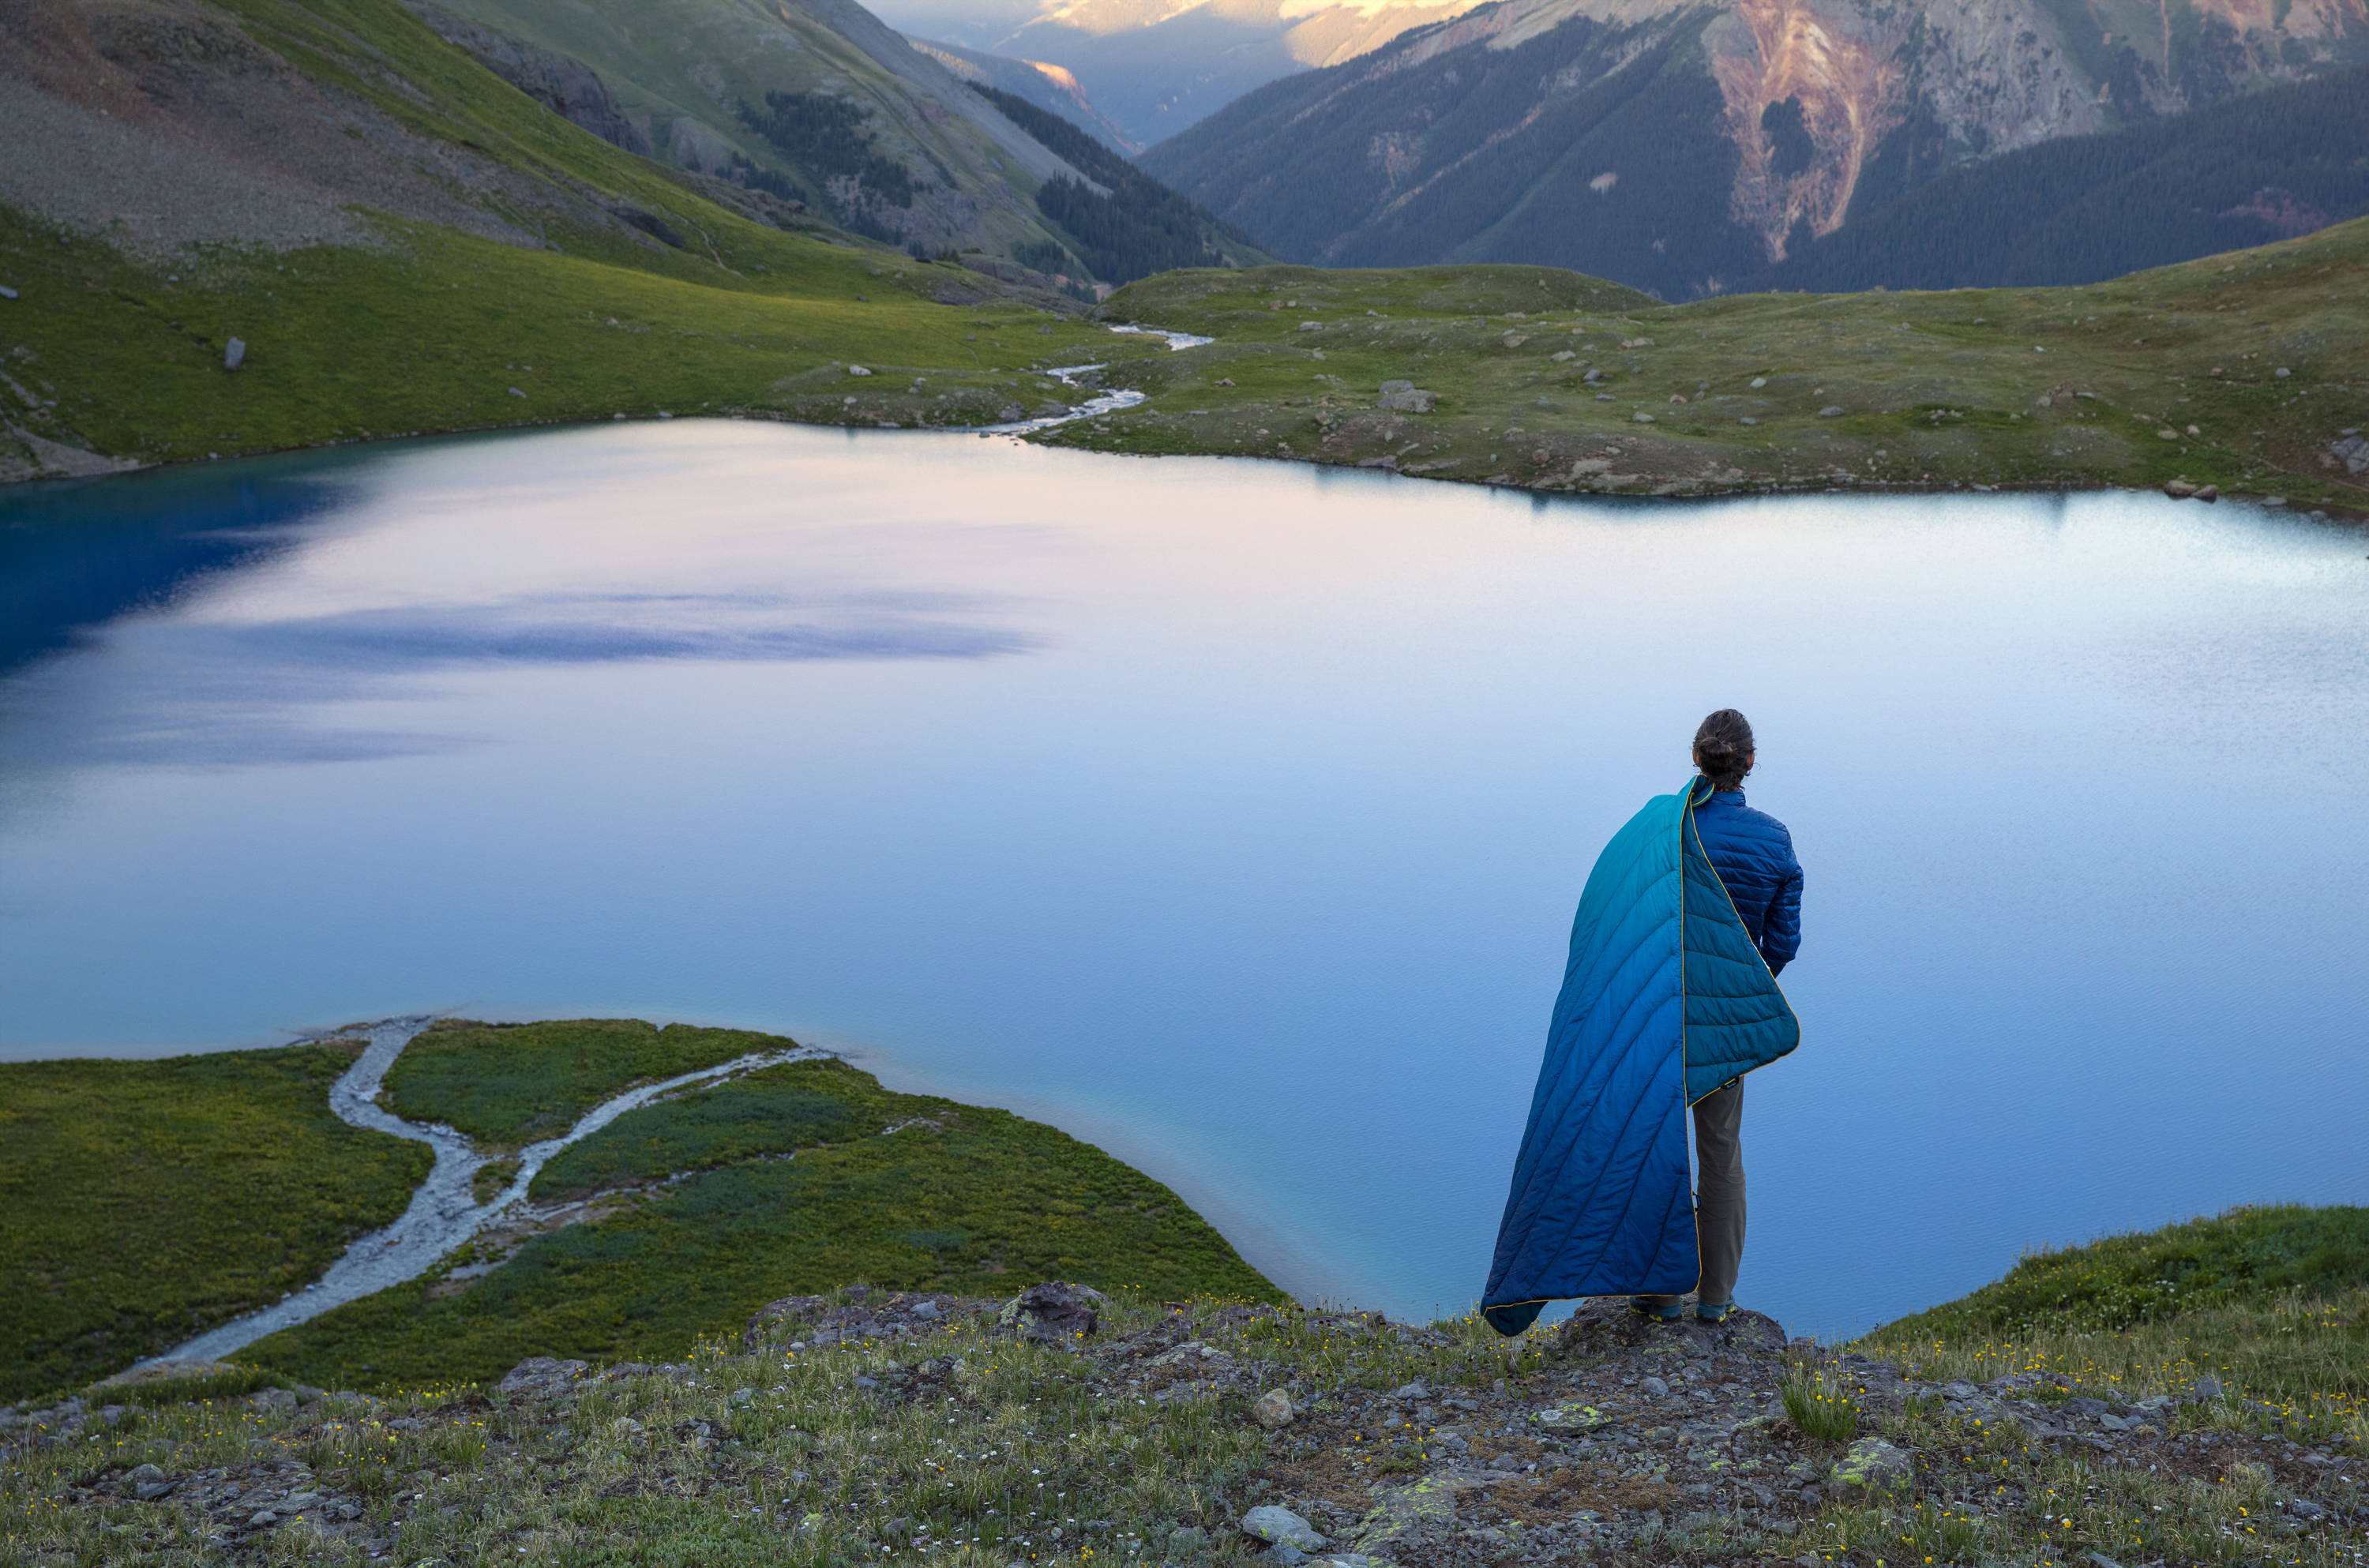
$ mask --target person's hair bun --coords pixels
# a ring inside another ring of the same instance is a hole
[[[1693,743],[1696,763],[1716,788],[1730,789],[1738,786],[1750,770],[1750,760],[1757,750],[1749,721],[1736,709],[1721,709],[1708,715],[1699,727]]]

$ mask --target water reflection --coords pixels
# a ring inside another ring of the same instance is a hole
[[[1697,508],[1554,501],[1285,464],[1097,457],[927,433],[675,424],[444,441],[0,498],[0,603],[14,606],[0,718],[0,1054],[256,1043],[282,1028],[450,1007],[489,1016],[622,1014],[743,1024],[861,1049],[894,1081],[1043,1114],[1173,1182],[1288,1284],[1402,1313],[1461,1308],[1480,1282],[1580,881],[1610,829],[1684,770],[1684,738],[1711,706],[1745,708],[1765,743],[1753,798],[1791,824],[1811,875],[1804,954],[1786,981],[1808,1028],[1802,1051],[1756,1081],[1748,1138],[1756,1207],[1744,1293],[1802,1329],[1843,1329],[1969,1288],[2032,1244],[2255,1199],[2361,1197],[2349,1129],[2369,1095],[2358,1035],[2358,888],[2369,881],[2369,636],[2362,544],[2303,521],[2134,498],[1779,500]]]

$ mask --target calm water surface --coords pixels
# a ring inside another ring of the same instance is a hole
[[[10,493],[0,521],[0,1056],[154,1052],[275,1042],[291,1030],[432,1008],[486,1016],[634,1015],[750,1025],[854,1051],[892,1082],[1016,1107],[1100,1142],[1178,1186],[1276,1278],[1305,1293],[1416,1315],[1465,1308],[1481,1286],[1578,891],[1598,846],[1645,796],[1677,785],[1700,714],[1740,705],[1764,740],[1751,799],[1791,823],[1808,871],[1803,956],[1786,977],[1806,1044],[1748,1087],[1753,1231],[1741,1295],[1802,1331],[1842,1332],[1965,1291],[2033,1247],[2257,1200],[2364,1201],[2359,1127],[2369,1102],[2362,893],[2369,876],[2369,542],[2302,519],[2136,498],[1790,498],[1691,508],[1554,501],[1274,464],[1092,457],[958,436],[689,422],[379,448]]]

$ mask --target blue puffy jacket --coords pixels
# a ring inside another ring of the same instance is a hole
[[[1742,790],[1718,791],[1693,811],[1694,823],[1706,854],[1724,884],[1745,927],[1773,973],[1780,971],[1797,954],[1800,943],[1800,901],[1803,876],[1786,827],[1774,818],[1748,807]]]

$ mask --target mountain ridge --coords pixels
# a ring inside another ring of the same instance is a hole
[[[1831,0],[1499,0],[1345,63],[1269,84],[1144,154],[1144,166],[1283,254],[1313,262],[1366,266],[1504,260],[1573,266],[1679,298],[1718,292],[1781,262],[1791,249],[1840,228],[1860,205],[1895,196],[1947,169],[2027,146],[2163,115],[2369,58],[2369,7],[2355,0],[2256,16],[2246,0],[2216,0],[2190,15],[2193,25],[2145,38],[2118,28],[2126,0],[1982,0],[1951,8]]]

